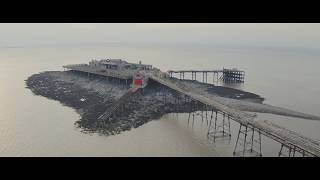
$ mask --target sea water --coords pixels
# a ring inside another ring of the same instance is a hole
[[[208,127],[205,112],[202,120],[199,111],[195,119],[188,122],[188,114],[165,114],[161,119],[152,121],[134,129],[112,136],[104,136],[96,134],[85,134],[75,127],[74,122],[79,119],[79,115],[71,108],[61,105],[58,101],[49,100],[44,97],[33,95],[31,91],[25,88],[25,80],[33,74],[44,71],[50,71],[63,70],[62,65],[77,63],[88,63],[91,59],[108,58],[122,58],[130,62],[150,64],[164,71],[193,69],[197,70],[229,68],[237,68],[245,71],[245,84],[228,85],[229,86],[258,94],[266,99],[264,103],[291,109],[320,116],[320,72],[318,68],[320,64],[320,51],[306,49],[223,47],[211,46],[175,45],[134,45],[109,44],[97,46],[51,47],[22,47],[0,48],[0,156],[232,156],[239,127],[238,123],[231,121],[231,139],[219,139],[215,142],[206,136]],[[258,119],[270,121],[314,139],[320,139],[320,122],[309,120],[258,113]],[[263,156],[276,156],[280,149],[280,144],[263,136],[262,141],[262,150]],[[208,82],[213,83],[213,77],[208,76]],[[200,74],[196,77],[201,81],[203,76]],[[207,112],[208,119],[212,112]],[[191,78],[186,75],[185,78]]]

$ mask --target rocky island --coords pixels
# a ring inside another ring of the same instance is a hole
[[[186,113],[190,112],[190,103],[197,103],[193,101],[178,105],[176,99],[180,96],[168,88],[156,82],[150,81],[144,89],[142,93],[135,94],[127,103],[124,113],[118,114],[116,118],[112,118],[108,121],[103,123],[97,120],[98,116],[112,106],[130,87],[98,76],[92,77],[70,71],[48,71],[30,76],[26,81],[26,87],[32,91],[36,95],[42,96],[50,99],[59,101],[63,105],[73,108],[80,115],[80,119],[74,123],[84,132],[89,133],[99,133],[107,135],[119,134],[123,131],[138,127],[149,121],[158,119],[166,113]],[[189,80],[183,80],[185,83],[205,89],[208,93],[217,95],[223,97],[246,101],[253,101],[257,103],[262,103],[264,99],[258,95],[231,88],[211,85]],[[166,102],[164,102],[163,93],[164,89],[166,92]],[[200,110],[201,106],[194,106],[198,108],[193,110]],[[182,80],[175,79],[177,82]]]
[[[200,82],[195,79],[190,80],[173,78],[172,74],[163,72],[160,70],[149,65],[138,63],[129,63],[120,59],[105,59],[100,61],[94,60],[90,61],[89,64],[76,64],[63,66],[67,71],[51,71],[43,72],[30,76],[26,81],[26,87],[32,91],[35,95],[39,95],[50,99],[59,101],[64,105],[73,108],[80,116],[79,120],[75,122],[76,126],[86,133],[98,133],[106,135],[114,135],[130,129],[138,127],[149,121],[158,119],[165,114],[170,113],[189,113],[199,111],[225,111],[241,122],[247,122],[256,123],[255,116],[244,112],[253,112],[268,113],[314,120],[319,120],[320,117],[262,103],[265,99],[256,94],[226,87]],[[216,72],[222,73],[222,77],[224,81],[243,81],[243,72],[236,69],[224,69]]]

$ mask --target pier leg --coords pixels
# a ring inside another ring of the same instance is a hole
[[[213,108],[211,114],[210,123],[211,123],[213,116]],[[208,125],[208,120],[207,122],[207,127]]]
[[[289,146],[289,157],[291,157],[291,146]]]
[[[207,112],[208,110],[207,105],[205,105],[206,117],[206,121],[208,121],[207,116]]]
[[[279,157],[282,155],[283,144],[281,144],[281,146],[280,150],[278,154],[278,158]]]
[[[262,153],[261,140],[261,132],[259,128],[259,149],[260,157],[262,157]]]
[[[254,136],[254,127],[252,130],[251,144],[251,150],[250,148],[251,154],[253,152],[253,148]]]
[[[201,122],[203,122],[203,108],[201,108]]]
[[[243,156],[245,156],[246,146],[246,142],[247,132],[247,128],[248,128],[246,125],[245,132],[244,145],[243,152]]]
[[[214,80],[215,78],[215,73],[213,73],[213,84],[215,84]]]
[[[203,77],[202,81],[204,84],[204,81],[205,77],[204,79],[205,73],[203,71]]]
[[[207,71],[206,73],[206,84],[207,82]]]
[[[229,133],[229,137],[231,137],[231,133],[230,124],[230,116],[228,114],[228,125]]]
[[[188,124],[189,126],[189,122],[192,110],[192,102],[189,102],[189,113],[188,120]]]
[[[225,132],[224,130],[225,122],[225,113],[223,113],[223,124],[222,125],[223,131],[222,132],[224,137]]]
[[[207,134],[207,138],[209,136],[210,132],[211,125],[213,117],[213,111],[214,111],[212,108],[211,116],[209,124]]]
[[[240,134],[241,132],[242,125],[240,123],[240,126],[237,138],[235,146],[233,153],[233,155],[235,155],[238,143]]]
[[[195,103],[193,107],[192,118],[193,118],[192,125],[192,129],[194,125],[195,113],[194,115],[195,107]]]
[[[218,115],[216,110],[215,122],[214,129],[216,132],[217,128],[216,126],[218,125],[216,125],[217,123],[217,115]]]

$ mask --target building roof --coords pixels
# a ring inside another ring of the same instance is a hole
[[[144,66],[153,66],[151,65],[146,64],[134,63],[128,63],[127,61],[120,59],[104,59],[100,60],[100,63],[103,64],[118,65],[129,65]]]

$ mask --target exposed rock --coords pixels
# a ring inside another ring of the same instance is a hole
[[[175,112],[189,112],[193,110],[190,108],[192,103],[196,105],[194,111],[203,109],[205,107],[193,101],[188,100],[185,96],[177,94],[168,88],[150,80],[147,87],[142,91],[134,95],[126,104],[123,110],[114,117],[106,121],[97,121],[98,117],[109,108],[127,91],[129,87],[123,84],[119,84],[118,81],[108,81],[105,77],[93,76],[89,77],[83,74],[68,71],[64,72],[56,71],[51,71],[32,75],[26,81],[27,87],[36,95],[40,95],[60,102],[64,105],[74,108],[79,114],[81,118],[74,124],[86,133],[98,133],[106,135],[114,135],[130,129],[138,127],[149,121],[161,118],[165,114]],[[207,86],[207,92],[212,93],[216,93],[222,96],[239,99],[238,94],[242,94],[241,98],[245,99],[252,98],[262,102],[262,98],[258,95],[229,88],[224,93],[223,88],[225,87],[208,86],[200,83],[201,86]],[[190,82],[187,82],[197,84],[197,82]]]

